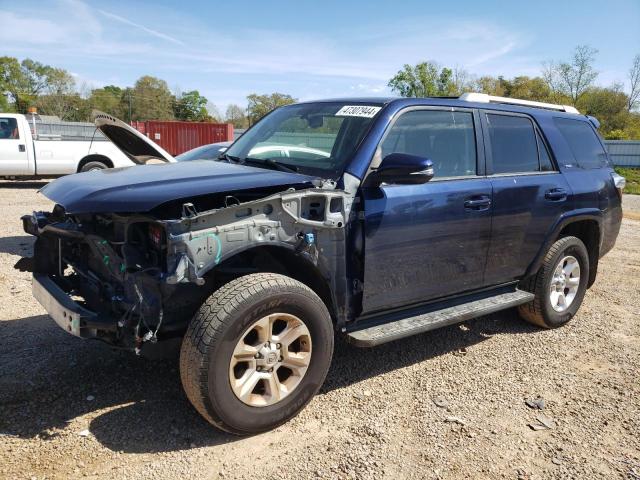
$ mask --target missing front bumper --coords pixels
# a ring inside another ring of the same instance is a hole
[[[83,338],[98,338],[102,336],[101,332],[117,330],[115,323],[100,321],[98,314],[87,309],[76,302],[48,275],[35,273],[33,277],[32,289],[34,297],[45,309],[50,316],[62,329],[75,336]]]

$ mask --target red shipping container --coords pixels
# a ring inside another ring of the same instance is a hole
[[[172,155],[177,155],[189,150],[206,144],[229,141],[233,140],[234,133],[232,124],[227,124],[199,122],[164,121],[132,121],[130,125],[144,134]]]

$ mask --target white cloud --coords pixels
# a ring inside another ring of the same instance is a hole
[[[316,31],[287,29],[275,30],[248,28],[237,25],[232,28],[214,28],[202,19],[179,12],[159,8],[145,16],[144,25],[133,16],[134,9],[119,9],[118,14],[91,8],[81,0],[57,0],[38,7],[18,6],[0,13],[0,37],[5,53],[23,58],[27,56],[51,64],[73,69],[78,75],[78,82],[94,86],[112,83],[129,85],[143,74],[156,75],[184,89],[198,89],[216,103],[238,102],[251,91],[281,91],[302,98],[316,98],[327,96],[388,94],[387,81],[405,63],[413,64],[426,60],[436,60],[443,65],[459,65],[479,74],[485,73],[511,75],[532,64],[518,61],[530,39],[488,21],[463,21],[456,19],[454,29],[451,19],[430,17],[394,24],[365,25],[329,35]],[[535,68],[539,70],[540,61],[534,59]],[[34,35],[24,34],[30,31],[38,32]]]
[[[136,23],[118,15],[104,11],[105,10],[98,10],[99,13],[104,16],[111,19],[124,24],[135,28],[148,34],[158,38],[163,39],[176,44],[184,46],[183,42],[171,36],[166,34],[149,28],[143,25]]]
[[[27,45],[46,45],[58,43],[64,40],[66,35],[63,27],[47,19],[30,18],[21,16],[8,11],[1,11],[0,14],[0,40],[3,45],[3,50],[8,45],[14,44],[18,42],[22,42]]]
[[[388,93],[386,84],[380,84],[374,85],[370,84],[358,83],[359,84],[350,86],[350,90],[358,92],[361,94],[363,93],[368,94],[373,94]]]

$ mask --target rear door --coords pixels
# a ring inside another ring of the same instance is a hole
[[[493,190],[493,213],[492,232],[485,276],[487,285],[495,285],[519,279],[523,275],[544,242],[549,232],[561,214],[570,208],[571,190],[563,175],[557,169],[545,140],[532,118],[526,115],[493,111],[482,111],[482,117],[487,159],[487,171]]]
[[[30,174],[30,168],[27,147],[27,143],[32,141],[31,137],[26,138],[22,138],[27,132],[20,132],[18,126],[17,118],[0,115],[0,175],[19,175]]]
[[[380,145],[382,158],[393,152],[407,153],[429,158],[433,161],[435,177],[423,185],[385,185],[363,188],[365,221],[365,244],[363,304],[363,313],[403,306],[482,287],[491,226],[491,182],[484,177],[482,138],[475,133],[479,118],[471,109],[454,109],[420,108],[404,111],[391,125]]]

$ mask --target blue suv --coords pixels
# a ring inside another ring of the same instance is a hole
[[[179,348],[181,378],[188,399],[211,424],[235,434],[250,434],[274,428],[299,412],[322,385],[332,358],[335,331],[357,346],[369,347],[515,306],[525,320],[545,328],[559,327],[575,316],[586,292],[595,281],[599,259],[613,247],[620,227],[622,178],[614,173],[597,129],[597,120],[578,113],[575,108],[468,93],[460,98],[346,99],[301,103],[279,108],[260,120],[215,160],[176,162],[152,142],[104,112],[95,116],[98,127],[136,163],[165,162],[115,170],[96,171],[63,177],[45,186],[41,192],[57,204],[52,212],[39,212],[23,217],[24,230],[37,236],[33,258],[20,263],[34,272],[33,294],[60,326],[77,337],[96,339],[152,357]]]

